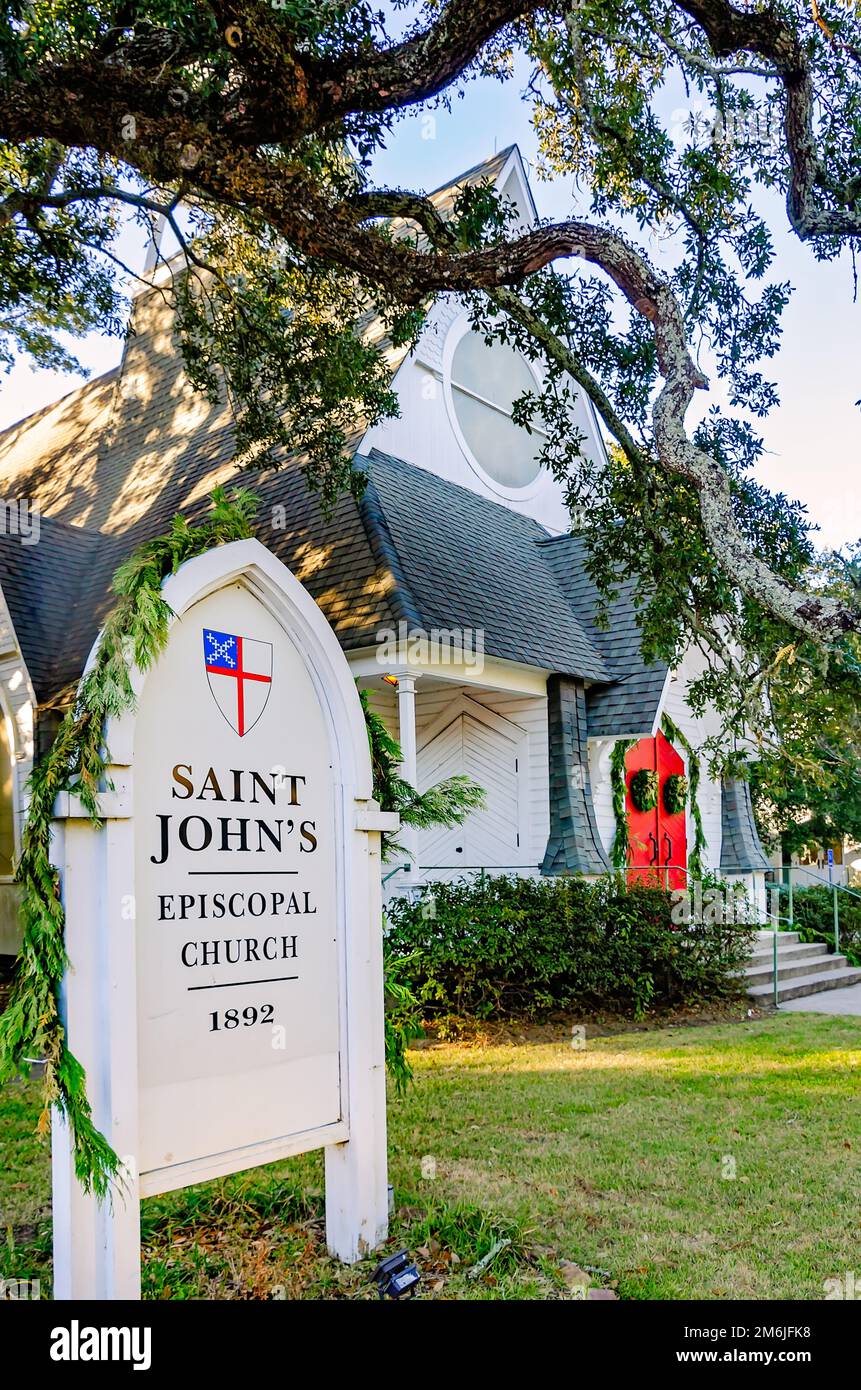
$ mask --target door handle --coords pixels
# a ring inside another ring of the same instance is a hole
[[[667,852],[664,864],[665,867],[670,865],[672,856],[672,841],[668,833],[665,830],[663,837],[666,842],[667,848]]]
[[[650,862],[650,866],[653,866],[657,864],[659,860],[659,847],[658,842],[653,832],[649,831],[649,838],[652,843],[653,849],[653,853]]]

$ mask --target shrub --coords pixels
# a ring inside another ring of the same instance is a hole
[[[825,885],[812,885],[804,888],[795,888],[793,894],[793,922],[792,929],[799,932],[801,940],[825,942],[832,951],[835,944],[833,912],[833,889]],[[838,890],[839,916],[839,948],[852,965],[861,965],[861,898]],[[780,914],[783,926],[788,926],[789,894],[786,885],[780,885]]]
[[[752,928],[715,924],[676,927],[671,920],[672,896],[660,888],[627,885],[622,874],[591,883],[581,878],[519,878],[502,876],[428,886],[417,899],[397,898],[388,905],[387,954],[405,961],[401,977],[415,992],[427,1017],[451,1014],[480,1017],[521,1015],[533,1018],[555,1009],[577,1006],[604,1007],[640,1016],[650,1008],[738,996],[741,990],[740,972],[751,950]]]

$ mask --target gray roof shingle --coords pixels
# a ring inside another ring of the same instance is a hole
[[[373,645],[380,629],[404,620],[424,630],[459,627],[482,631],[487,655],[599,683],[587,692],[588,732],[637,732],[636,719],[652,721],[663,680],[638,657],[638,630],[623,596],[614,604],[614,624],[609,635],[598,627],[587,606],[577,545],[560,545],[536,522],[415,466],[375,450],[355,461],[370,480],[361,500],[344,495],[328,518],[306,485],[300,459],[290,460],[282,470],[250,480],[261,501],[256,535],[305,583],[347,650]],[[0,537],[0,579],[40,705],[67,699],[113,601],[111,578],[118,564],[140,543],[162,532],[169,514],[162,497],[136,524],[118,533],[99,531],[43,516],[40,545],[24,548],[16,537]],[[209,505],[199,483],[207,477],[203,461],[192,490],[198,496],[178,508],[194,521]],[[627,632],[621,652],[615,652],[614,633]]]
[[[617,596],[606,607],[607,626],[599,625],[598,617],[602,610],[601,596],[587,569],[587,549],[583,539],[575,535],[547,538],[542,547],[547,563],[590,641],[602,654],[612,683],[591,687],[587,692],[588,736],[651,736],[669,669],[661,662],[645,664],[641,650],[641,633],[635,601],[636,580],[630,579],[619,585]]]
[[[360,505],[369,533],[377,535],[377,541],[402,587],[404,615],[426,630],[436,627],[461,627],[482,630],[487,655],[593,680],[608,680],[609,672],[601,654],[587,636],[545,562],[542,544],[548,534],[538,523],[460,486],[374,449],[369,457],[355,460],[370,475],[370,491]]]
[[[39,545],[27,549],[12,537],[0,537],[0,581],[40,706],[69,699],[94,641],[115,600],[111,586],[114,570],[138,545],[162,533],[168,518],[157,508],[132,527],[117,535],[76,527],[44,517]],[[393,579],[375,557],[353,496],[341,496],[331,516],[324,516],[317,497],[309,491],[298,460],[281,472],[253,479],[240,476],[237,481],[251,488],[261,498],[255,534],[301,581],[319,604],[346,650],[371,644],[379,627],[394,623],[398,616],[389,601]],[[179,509],[193,522],[209,510],[206,497]]]
[[[720,870],[725,873],[747,873],[767,869],[771,866],[758,835],[754,817],[749,783],[742,779],[724,779],[722,783],[722,838]]]
[[[0,582],[23,657],[38,699],[79,678],[97,629],[92,626],[82,599],[84,587],[96,561],[104,539],[97,534],[42,515],[37,544],[24,546],[18,536],[0,533]]]

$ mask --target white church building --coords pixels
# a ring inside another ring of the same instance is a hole
[[[111,602],[110,581],[117,564],[142,541],[164,531],[174,513],[201,516],[214,484],[238,480],[261,495],[257,534],[306,586],[332,625],[358,679],[402,746],[405,775],[422,789],[453,773],[465,773],[486,790],[486,804],[457,829],[424,833],[406,844],[412,857],[389,887],[481,870],[526,874],[607,873],[614,839],[612,751],[619,739],[629,740],[627,780],[643,767],[657,773],[659,786],[689,770],[690,755],[715,728],[714,718],[694,719],[685,701],[686,684],[697,668],[693,653],[676,670],[643,661],[631,582],[623,585],[602,628],[597,593],[586,572],[584,544],[572,530],[561,487],[537,462],[540,440],[512,422],[511,403],[533,384],[535,368],[506,345],[487,346],[454,296],[438,300],[415,350],[388,352],[401,415],[354,436],[355,462],[369,477],[361,499],[343,496],[327,518],[303,479],[301,457],[257,478],[236,474],[230,413],[193,392],[184,375],[170,311],[155,282],[138,293],[121,364],[0,435],[0,496],[27,499],[41,514],[38,544],[5,533],[0,544],[0,956],[16,950],[13,870],[31,765],[49,746]],[[747,784],[711,780],[704,760],[696,800],[705,841],[702,864],[725,877],[742,879],[758,898],[768,864],[754,826]],[[670,805],[662,795],[650,811],[637,810],[628,791],[630,874],[658,874],[674,887],[684,882],[696,832],[692,805]],[[520,154],[512,147],[462,177],[490,179],[517,203],[525,223],[535,214]],[[591,406],[580,398],[575,423],[600,470],[605,450]],[[456,184],[434,195],[444,210]]]

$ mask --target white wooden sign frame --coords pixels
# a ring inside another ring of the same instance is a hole
[[[74,796],[62,795],[55,809],[53,859],[60,872],[70,966],[62,988],[61,1005],[70,1048],[85,1069],[94,1121],[126,1165],[123,1187],[102,1204],[83,1192],[75,1176],[70,1136],[62,1117],[55,1114],[52,1141],[55,1298],[140,1299],[140,1198],[321,1147],[325,1148],[326,1234],[329,1250],[345,1262],[356,1262],[387,1236],[387,1195],[380,832],[397,829],[398,817],[380,812],[372,797],[372,773],[365,721],[350,668],[331,627],[300,581],[256,539],[220,546],[184,564],[163,586],[163,595],[177,619],[201,599],[239,581],[267,608],[300,650],[324,711],[336,768],[336,857],[340,986],[340,1055],[342,1114],[339,1123],[148,1173],[137,1173],[138,1132],[136,924],[122,908],[135,891],[135,842],[133,785],[134,711],[113,722],[106,732],[112,790],[101,794],[102,827],[95,829]],[[131,672],[136,695],[155,673]]]

